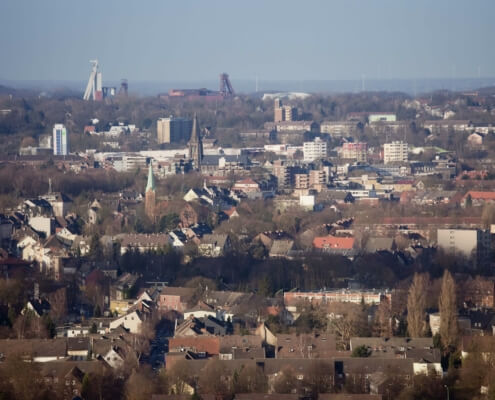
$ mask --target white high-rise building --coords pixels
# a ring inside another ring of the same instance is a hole
[[[328,153],[327,152],[327,143],[319,138],[318,136],[314,141],[310,142],[304,142],[303,147],[304,161],[310,162],[319,159],[326,158]]]
[[[69,142],[68,133],[66,127],[62,124],[55,124],[53,130],[53,155],[67,155],[69,152]]]
[[[408,162],[408,143],[401,141],[392,141],[394,142],[384,144],[384,164],[395,162]]]

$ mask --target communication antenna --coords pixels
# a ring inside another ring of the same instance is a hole
[[[258,75],[256,75],[255,86],[255,92],[257,93],[259,89],[258,82]]]

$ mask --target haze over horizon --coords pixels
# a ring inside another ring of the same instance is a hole
[[[495,55],[490,50],[495,29],[491,20],[495,12],[495,3],[485,0],[474,2],[440,0],[433,2],[422,0],[413,2],[381,0],[375,2],[343,1],[314,1],[304,4],[292,1],[253,1],[242,3],[220,0],[197,2],[191,0],[141,3],[114,0],[103,2],[92,0],[81,2],[19,0],[7,0],[0,3],[0,46],[3,52],[0,80],[27,80],[86,81],[90,70],[88,60],[98,58],[105,81],[116,81],[124,77],[132,81],[214,81],[220,71],[228,72],[232,79],[253,81],[257,75],[260,80],[314,81],[410,79],[446,78],[444,79],[495,77]]]

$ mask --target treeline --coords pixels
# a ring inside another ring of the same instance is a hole
[[[347,287],[349,280],[356,281],[369,288],[393,288],[399,282],[409,278],[416,272],[429,271],[432,278],[440,278],[446,268],[456,272],[479,273],[466,264],[456,264],[448,257],[440,253],[436,255],[426,251],[414,261],[407,262],[389,253],[359,255],[352,261],[342,256],[314,253],[305,254],[304,259],[296,259],[256,258],[260,255],[259,249],[255,248],[245,253],[232,253],[220,258],[208,258],[196,257],[188,265],[181,262],[181,255],[169,248],[159,252],[141,253],[134,251],[129,251],[113,260],[120,267],[121,271],[141,274],[147,279],[160,279],[166,281],[171,285],[179,285],[194,277],[201,276],[229,286],[235,290],[246,291],[255,291],[266,296],[271,296],[281,289],[288,290],[295,288],[302,290],[315,290],[323,288]]]
[[[22,197],[29,197],[36,196],[47,193],[49,186],[48,178],[52,178],[52,191],[60,191],[70,196],[77,196],[83,192],[101,191],[102,192],[116,192],[128,188],[134,184],[135,180],[135,174],[121,173],[111,170],[92,170],[79,174],[69,171],[63,171],[59,170],[53,166],[53,161],[49,161],[40,168],[27,166],[9,165],[4,165],[0,167],[0,194],[9,194]]]

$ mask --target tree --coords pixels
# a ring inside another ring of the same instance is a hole
[[[46,390],[46,388],[41,376],[39,364],[33,363],[26,363],[19,354],[9,356],[2,367],[3,377],[7,382],[10,382],[12,393],[13,394],[12,398],[20,400],[31,400],[42,398],[41,394]]]
[[[420,337],[424,335],[426,326],[426,316],[425,312],[426,306],[427,292],[429,279],[427,274],[418,274],[416,273],[413,278],[413,281],[409,289],[407,304],[408,315],[407,313],[408,332],[411,337]]]
[[[351,352],[351,357],[356,357],[365,358],[370,356],[371,355],[371,351],[366,345],[362,345],[353,349],[352,354]]]
[[[172,393],[177,394],[184,394],[188,393],[188,387],[192,385],[191,379],[192,373],[190,367],[190,363],[184,359],[185,360],[180,360],[173,364],[171,368],[167,372],[167,383],[169,388]]]
[[[146,368],[141,367],[138,371],[134,370],[128,379],[125,384],[125,398],[128,400],[134,400],[149,399],[155,391],[155,384],[151,375],[151,371],[144,369]]]
[[[307,372],[309,373],[305,374],[304,381],[305,386],[309,388],[314,398],[320,393],[326,393],[330,391],[332,387],[332,380],[331,376],[332,366],[328,362],[320,360],[315,360],[311,362]]]
[[[255,365],[243,366],[240,371],[235,371],[233,378],[233,389],[234,393],[264,393],[267,391],[268,387],[267,377],[263,372],[261,368]]]
[[[287,367],[282,368],[281,373],[277,377],[274,383],[274,389],[275,393],[285,394],[294,392],[292,391],[297,388],[297,381],[294,370],[289,366],[285,366]]]
[[[441,291],[439,301],[440,323],[440,327],[439,331],[443,345],[448,349],[454,347],[456,343],[458,334],[457,315],[456,290],[456,286],[453,278],[449,271],[445,270],[442,280]]]
[[[201,373],[199,381],[200,393],[204,393],[213,394],[217,397],[221,398],[228,395],[230,391],[230,389],[226,379],[227,375],[227,371],[223,363],[217,359],[210,359],[205,366]]]

